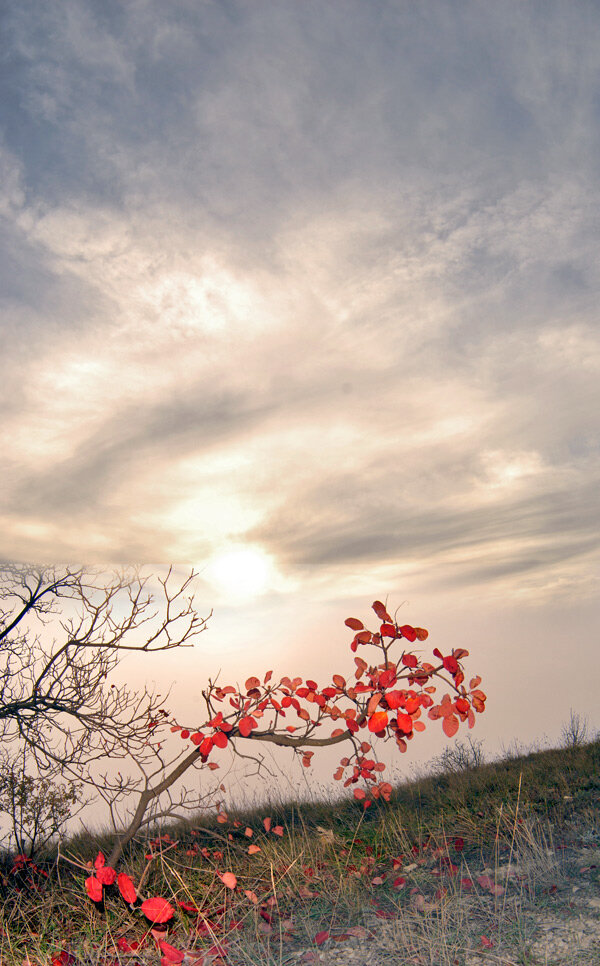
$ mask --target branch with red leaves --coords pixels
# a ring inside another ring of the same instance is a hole
[[[375,756],[375,739],[393,743],[400,752],[405,752],[414,735],[425,730],[424,714],[431,720],[442,719],[443,733],[452,738],[462,722],[473,728],[476,714],[484,711],[486,696],[479,688],[481,678],[473,677],[466,688],[462,662],[469,652],[461,647],[444,656],[438,648],[433,649],[434,664],[424,660],[417,647],[429,638],[426,629],[395,622],[379,600],[372,607],[381,623],[377,631],[369,631],[360,619],[348,618],[344,623],[355,633],[350,645],[354,666],[349,675],[333,674],[330,682],[320,687],[315,680],[285,676],[275,683],[272,670],[261,679],[252,675],[242,687],[212,683],[202,692],[209,716],[200,727],[186,727],[174,720],[170,730],[194,747],[167,776],[142,792],[134,818],[110,856],[110,865],[116,864],[125,844],[138,832],[148,806],[192,765],[218,769],[217,753],[230,747],[234,750],[238,741],[271,743],[294,750],[306,768],[311,765],[315,749],[342,743],[350,744],[350,752],[342,757],[333,777],[344,782],[344,787],[355,786],[354,797],[368,807],[375,798],[389,801],[393,787],[381,777],[387,766]],[[433,699],[440,681],[447,689],[438,703]],[[356,655],[359,649],[369,649],[370,661]],[[325,734],[320,730],[333,723],[334,729]]]

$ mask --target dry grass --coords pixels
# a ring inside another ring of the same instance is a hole
[[[176,911],[164,938],[184,955],[183,966],[225,962],[237,966],[307,962],[433,966],[594,964],[600,947],[600,839],[599,808],[600,744],[596,742],[573,751],[542,752],[398,787],[391,803],[363,812],[356,803],[280,803],[216,823],[165,829],[153,860],[146,859],[148,844],[131,849],[122,865],[146,897],[160,894],[171,902]],[[105,890],[105,902],[101,908],[88,901],[82,885],[87,873],[64,859],[49,855],[43,864],[49,878],[13,874],[5,861],[0,956],[1,966],[60,966],[158,963],[161,957],[148,922],[138,907],[128,908],[114,887]],[[84,863],[109,843],[80,837],[62,847],[65,858]],[[283,836],[265,832],[261,821],[268,813],[285,830]],[[225,869],[236,873],[237,889],[228,889],[218,877]],[[179,902],[192,904],[198,912],[186,911]],[[261,851],[248,855],[250,844],[258,845]]]

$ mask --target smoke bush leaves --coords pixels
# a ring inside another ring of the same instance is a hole
[[[166,923],[174,916],[174,910],[170,903],[162,897],[153,897],[144,901],[140,907],[145,916],[153,923]]]
[[[128,874],[121,872],[117,877],[117,884],[120,894],[127,903],[135,903],[137,899],[137,893],[133,881]]]

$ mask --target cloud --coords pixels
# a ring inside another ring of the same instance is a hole
[[[527,5],[380,4],[376,12],[360,3],[257,3],[105,4],[73,0],[59,6],[27,0],[7,13],[9,97],[2,152],[3,334],[7,349],[1,362],[4,555],[19,557],[86,554],[88,559],[200,559],[228,540],[248,540],[269,550],[288,576],[308,581],[334,574],[407,572],[444,584],[545,587],[555,586],[558,571],[585,584],[597,543],[598,389],[597,301],[598,129],[595,80],[598,23],[589,6]]]

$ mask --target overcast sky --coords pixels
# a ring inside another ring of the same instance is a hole
[[[343,619],[366,616],[376,596],[432,632],[439,647],[470,646],[472,668],[485,674],[491,704],[478,732],[491,744],[556,736],[571,706],[598,718],[599,341],[600,11],[596,2],[351,0],[21,0],[4,5],[0,150],[2,481],[0,510],[3,557],[21,560],[194,565],[200,572],[200,609],[215,611],[210,630],[201,640],[199,664],[257,668],[278,662],[286,674],[312,659],[348,662]]]

